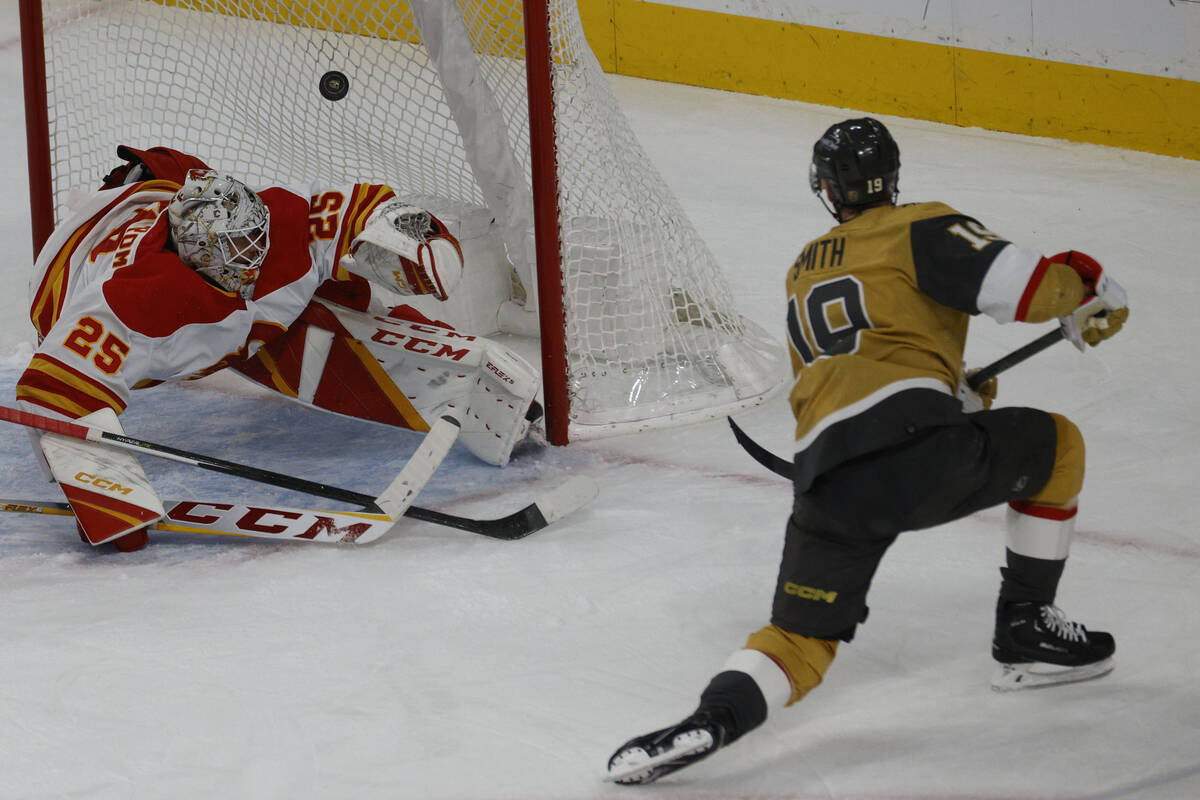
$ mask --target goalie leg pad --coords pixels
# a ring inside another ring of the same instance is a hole
[[[540,378],[533,366],[519,356],[488,340],[478,340],[487,344],[485,355],[469,396],[467,410],[460,439],[469,450],[483,461],[502,467],[508,463],[514,446],[526,436],[533,420],[529,419],[535,398],[541,386]]]
[[[164,508],[135,456],[106,446],[45,432],[39,441],[46,461],[64,493],[76,517],[82,539],[93,545],[114,542],[124,551],[140,549],[148,541],[144,528],[164,516]],[[115,433],[125,433],[114,411],[105,408],[81,418],[81,423]]]
[[[461,333],[441,324],[398,316],[378,316],[316,301],[304,315],[305,328],[295,324],[286,337],[294,346],[271,343],[271,368],[253,360],[238,370],[261,384],[328,411],[400,427],[425,430],[427,423],[449,412],[462,418],[461,442],[481,460],[501,467],[507,463],[514,446],[527,435],[532,420],[527,419],[541,385],[537,371],[528,362],[487,339]],[[313,326],[335,333],[332,346],[318,350],[307,347],[308,329]]]

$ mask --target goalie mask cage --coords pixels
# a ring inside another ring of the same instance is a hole
[[[251,183],[380,182],[451,220],[467,255],[466,274],[456,293],[474,294],[489,312],[464,321],[437,307],[422,309],[472,333],[539,332],[548,438],[554,443],[716,417],[759,402],[781,382],[784,353],[771,337],[737,313],[731,291],[714,258],[634,137],[585,38],[574,0],[20,0],[35,253],[80,192],[92,191],[116,164],[116,145],[175,147]],[[500,290],[472,254],[499,253]]]

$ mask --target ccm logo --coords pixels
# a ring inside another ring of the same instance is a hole
[[[80,472],[75,475],[75,480],[92,485],[99,489],[128,495],[133,491],[133,487],[124,487],[111,480],[84,472]]]
[[[335,541],[352,542],[371,529],[371,522],[356,522],[340,525],[335,518],[319,514],[258,507],[187,501],[179,503],[168,511],[167,516],[173,521],[207,526],[223,521],[231,522],[234,528],[240,531],[302,539],[322,539]]]
[[[819,600],[829,603],[835,602],[837,596],[837,592],[818,589],[812,587],[800,585],[788,581],[784,585],[784,593],[806,599],[815,600]]]
[[[417,337],[407,336],[397,332],[381,329],[377,329],[375,333],[370,337],[372,341],[391,347],[398,346],[405,350],[439,358],[447,358],[458,362],[471,353],[470,348],[457,349],[445,343]]]

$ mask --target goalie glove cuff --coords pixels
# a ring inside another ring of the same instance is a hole
[[[445,301],[461,279],[463,264],[461,248],[454,236],[447,232],[442,222],[427,211],[394,201],[375,210],[351,245],[351,251],[339,261],[341,268],[403,295],[428,294]]]
[[[440,234],[432,237],[419,248],[417,263],[409,262],[405,264],[406,271],[411,269],[410,283],[417,294],[431,294],[439,300],[446,300],[449,295],[460,282],[463,270],[463,259],[459,243],[448,234]]]

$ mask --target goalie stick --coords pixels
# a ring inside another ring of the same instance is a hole
[[[167,510],[164,518],[147,527],[157,531],[311,541],[365,544],[379,538],[393,528],[394,522],[385,515],[366,511],[325,511],[188,500],[164,501]],[[495,519],[474,519],[411,506],[405,516],[507,541],[523,538],[566,516],[594,499],[597,493],[595,483],[589,478],[576,476],[514,513]],[[0,512],[40,514],[56,516],[74,516],[70,505],[64,502],[3,499],[0,503]]]
[[[165,501],[166,514],[162,518],[146,527],[150,530],[181,533],[193,533],[311,541],[365,544],[381,537],[393,528],[395,523],[386,514],[366,512],[335,512],[277,507],[196,501]],[[0,511],[75,517],[69,502],[0,500]]]
[[[1032,341],[974,372],[967,380],[967,386],[976,392],[982,384],[1004,371],[1028,359],[1064,339],[1063,327],[1059,326]],[[726,418],[739,445],[758,463],[779,476],[791,480],[794,463],[771,452],[750,437],[730,416]]]
[[[0,405],[0,420],[6,421],[142,452],[279,487],[360,506],[368,513],[384,511],[376,497],[353,491],[148,442]],[[536,532],[589,503],[597,494],[596,483],[583,476],[577,476],[517,511],[497,519],[476,519],[410,505],[402,511],[404,516],[501,540],[515,540]],[[46,505],[36,502],[10,501],[16,505]],[[438,465],[445,456],[444,451],[437,459]],[[447,451],[452,443],[452,439],[444,444]],[[456,426],[448,432],[458,435]],[[416,495],[412,491],[409,503]],[[398,477],[393,486],[402,481]]]
[[[448,453],[461,429],[459,421],[451,416],[443,416],[434,423],[412,456],[389,486],[377,497],[344,490],[324,484],[161,445],[74,422],[54,418],[5,406],[0,406],[0,420],[6,421],[69,437],[138,452],[145,452],[167,459],[255,481],[364,506],[364,511],[381,513],[394,523],[407,512],[419,492],[428,482]]]

